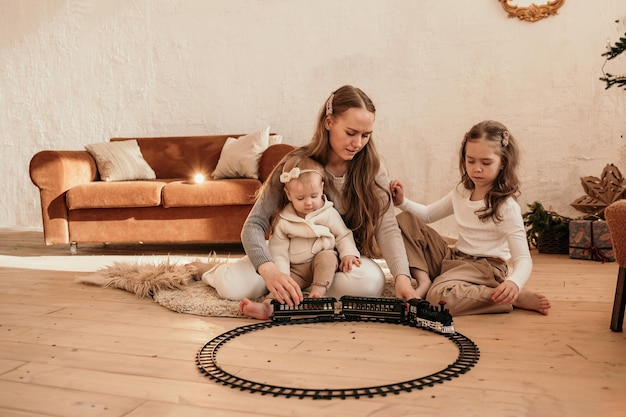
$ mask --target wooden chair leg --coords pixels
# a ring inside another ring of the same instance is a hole
[[[624,320],[624,316],[626,304],[626,287],[625,283],[626,279],[626,268],[620,265],[618,273],[617,283],[610,329],[615,332],[621,332]]]

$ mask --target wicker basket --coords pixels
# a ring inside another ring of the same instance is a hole
[[[539,253],[552,254],[569,254],[569,236],[565,235],[559,236],[555,234],[546,233],[539,237],[537,243],[537,248]]]

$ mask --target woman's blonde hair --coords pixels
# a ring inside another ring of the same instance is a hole
[[[519,162],[519,148],[516,140],[504,124],[491,120],[486,120],[475,125],[465,134],[460,151],[459,167],[461,175],[461,182],[467,190],[474,190],[475,186],[466,169],[466,146],[468,142],[484,139],[494,146],[501,158],[502,168],[494,181],[492,189],[486,194],[484,200],[485,206],[476,212],[481,222],[491,219],[498,224],[502,219],[502,215],[499,210],[501,206],[508,197],[516,198],[520,193],[520,183],[517,173]]]

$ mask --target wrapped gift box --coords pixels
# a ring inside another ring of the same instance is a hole
[[[571,258],[578,259],[585,259],[603,262],[611,262],[615,261],[610,232],[606,221],[600,220],[571,220],[569,223],[569,254]]]

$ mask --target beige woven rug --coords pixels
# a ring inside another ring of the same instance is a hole
[[[122,289],[134,293],[141,298],[150,298],[162,306],[179,313],[193,314],[203,316],[232,317],[245,317],[239,311],[239,302],[224,299],[219,296],[215,289],[200,281],[195,281],[192,277],[192,271],[184,265],[164,261],[156,264],[125,262],[116,262],[109,266],[102,268],[90,275],[75,278],[77,282],[104,287]],[[394,297],[393,281],[384,264],[380,264],[387,276],[386,284],[382,296],[387,297]]]

